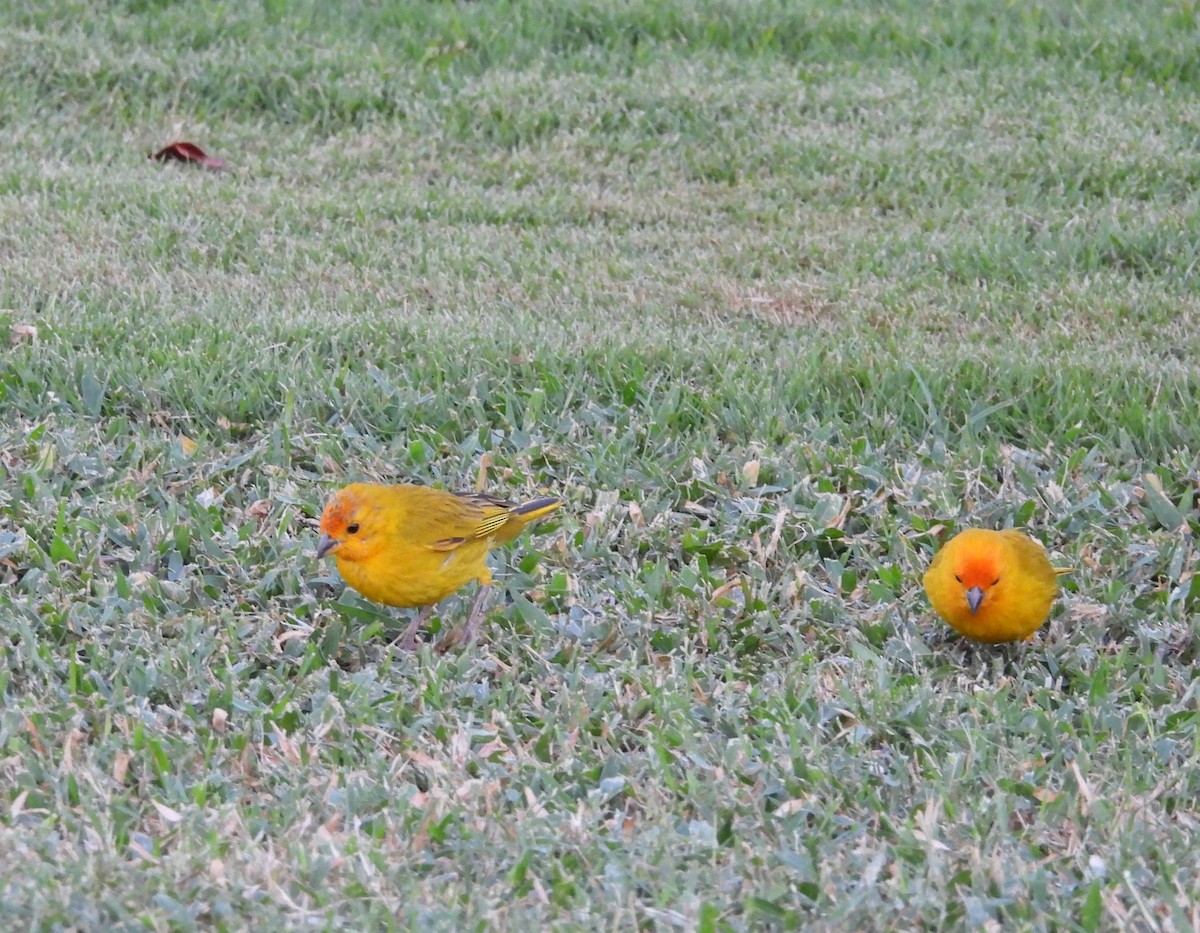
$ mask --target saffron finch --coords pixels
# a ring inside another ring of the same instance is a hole
[[[414,647],[416,634],[435,604],[473,580],[481,585],[464,629],[453,641],[470,641],[483,615],[483,607],[492,577],[485,560],[492,547],[514,540],[526,525],[558,509],[564,500],[547,496],[520,505],[476,493],[454,493],[430,487],[410,484],[390,485],[356,483],[335,492],[321,516],[317,558],[332,554],[345,583],[368,599],[400,608],[424,607],[398,641],[405,647]]]
[[[953,628],[966,637],[988,643],[1010,642],[1030,638],[1048,617],[1057,589],[1057,575],[1070,572],[1070,568],[1055,568],[1051,564],[1042,545],[1015,528],[1001,531],[968,529],[955,536],[935,555],[924,577],[924,588],[934,609]]]

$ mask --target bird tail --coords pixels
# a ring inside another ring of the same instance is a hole
[[[564,504],[564,500],[556,497],[542,497],[513,507],[510,511],[512,515],[519,518],[522,525],[533,522],[558,509]]]
[[[556,510],[564,504],[564,500],[554,497],[543,497],[518,505],[511,505],[506,503],[504,508],[497,512],[496,519],[503,519],[493,532],[496,543],[503,544],[511,541],[517,537],[527,524],[531,523]]]

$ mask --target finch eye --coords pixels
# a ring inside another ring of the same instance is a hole
[[[347,526],[346,532],[351,535],[357,534],[360,528],[359,523],[355,522]]]
[[[996,586],[1000,581],[1000,577],[998,577],[992,582],[991,586]]]
[[[961,584],[963,581],[961,576],[956,574],[955,576],[955,580],[959,583]]]

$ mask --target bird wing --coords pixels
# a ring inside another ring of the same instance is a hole
[[[1027,535],[1016,529],[1007,529],[1002,533],[1010,544],[1024,572],[1037,579],[1053,581],[1056,576],[1069,571],[1073,568],[1055,568],[1050,564],[1047,551],[1040,541]]]
[[[480,493],[471,493],[459,493],[455,495],[481,512],[482,516],[473,537],[484,538],[495,536],[511,519],[517,504]]]
[[[408,486],[397,489],[404,515],[401,534],[412,544],[427,547],[437,551],[452,551],[469,541],[490,538],[510,519],[512,505],[503,501],[478,494],[457,494],[429,487]]]

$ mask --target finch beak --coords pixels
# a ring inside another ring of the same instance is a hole
[[[984,591],[979,587],[971,587],[966,592],[967,601],[971,614],[975,614],[978,610],[984,598]],[[318,550],[318,554],[322,553]]]
[[[316,556],[318,560],[322,558],[329,552],[338,546],[341,543],[326,533],[322,533],[317,545]]]

